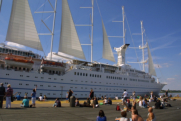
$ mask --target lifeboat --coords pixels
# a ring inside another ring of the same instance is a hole
[[[21,67],[30,68],[31,69],[34,63],[32,60],[28,60],[17,58],[15,58],[5,57],[5,64],[9,66],[14,66]]]
[[[65,63],[61,62],[48,61],[43,59],[41,63],[41,69],[51,70],[54,71],[52,70],[57,71],[64,71],[65,69]]]

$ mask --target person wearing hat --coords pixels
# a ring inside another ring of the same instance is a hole
[[[0,84],[1,85],[0,88],[0,108],[4,107],[3,106],[3,101],[5,94],[5,86],[4,88],[3,83]]]
[[[13,94],[13,89],[12,89],[10,84],[7,85],[6,99],[6,108],[8,108],[8,105],[10,109],[11,107],[11,98]]]

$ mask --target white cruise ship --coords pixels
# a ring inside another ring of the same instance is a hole
[[[12,88],[23,96],[26,92],[29,98],[33,89],[37,84],[37,96],[41,95],[45,95],[49,98],[53,98],[60,97],[65,98],[66,92],[70,89],[74,91],[73,95],[79,98],[85,98],[89,96],[90,89],[93,89],[96,96],[99,97],[106,95],[108,97],[114,97],[116,96],[121,97],[125,88],[130,96],[134,90],[138,96],[148,94],[152,91],[156,96],[165,85],[164,83],[156,82],[154,76],[156,77],[156,73],[153,64],[148,44],[138,47],[144,51],[146,47],[148,50],[148,60],[149,72],[142,71],[134,69],[129,65],[125,64],[125,52],[129,45],[130,44],[125,44],[125,40],[124,25],[123,28],[123,45],[118,48],[113,48],[117,51],[118,57],[117,65],[110,65],[92,61],[93,32],[93,18],[94,0],[92,0],[92,20],[91,29],[92,27],[91,44],[91,62],[84,61],[72,58],[62,56],[57,53],[52,53],[53,44],[51,46],[51,55],[61,56],[61,58],[65,58],[67,61],[56,62],[51,59],[42,58],[41,56],[30,51],[20,49],[3,44],[0,44],[0,82],[4,82],[5,88],[7,84],[11,84]],[[13,0],[13,4],[6,40],[7,41],[16,43],[42,51],[43,51],[29,5],[28,0]],[[62,15],[61,32],[59,46],[59,50],[57,51],[85,60],[85,57],[75,27],[71,14],[67,0],[62,0]],[[102,20],[103,36],[103,58],[108,60],[115,61],[103,21]],[[55,23],[56,8],[57,0],[55,0],[55,7],[49,2],[53,8],[54,18],[53,22]],[[52,37],[52,43],[53,43],[54,23],[53,25],[53,29],[50,34]],[[122,7],[123,13],[123,26],[124,24],[124,7]],[[148,61],[142,61],[143,65]],[[143,37],[143,30],[142,35]]]

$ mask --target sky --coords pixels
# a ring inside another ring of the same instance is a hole
[[[133,33],[141,33],[141,28],[140,21],[143,21],[143,25],[145,30],[144,39],[144,44],[148,41],[155,68],[158,77],[161,83],[168,83],[163,89],[167,89],[180,90],[181,84],[181,26],[181,6],[181,0],[175,0],[173,1],[169,0],[111,0],[94,0],[94,21],[93,54],[93,60],[99,62],[113,64],[117,64],[110,61],[102,58],[103,43],[102,26],[101,19],[103,20],[108,36],[123,36],[123,27],[122,23],[115,23],[111,21],[122,21],[122,5],[125,9],[125,26],[126,32],[125,36],[126,43],[130,44],[130,47],[137,47],[141,45],[141,35],[133,35]],[[7,42],[6,37],[11,11],[12,4],[12,0],[3,0],[2,6],[0,14],[0,43],[5,43],[8,45],[18,47],[23,49],[30,50],[43,56],[50,56],[50,52],[51,36],[39,36],[41,42],[44,50],[43,52],[21,45],[15,43]],[[48,11],[52,10],[47,0],[28,0],[30,7],[38,33],[49,33],[48,29],[42,24],[41,19],[44,20],[48,27],[52,29],[53,18],[53,14],[48,13],[44,14],[37,14],[33,12],[38,11]],[[90,24],[90,20],[91,8],[79,8],[82,7],[91,7],[91,0],[68,0],[69,5],[73,19],[75,24]],[[57,5],[57,10],[55,23],[55,27],[53,47],[53,52],[58,52],[59,42],[60,37],[61,17],[61,0],[58,0]],[[142,65],[135,63],[127,63],[132,62],[142,61],[142,51],[138,49],[128,48],[126,52],[126,63],[137,69],[142,70]],[[81,44],[90,44],[89,34],[91,35],[91,27],[83,27],[77,26],[76,28]],[[115,50],[114,52],[114,47],[120,47],[123,43],[123,38],[109,38],[110,43],[114,54],[115,59],[117,62],[117,55]],[[90,61],[90,46],[82,46],[87,61]],[[145,48],[145,59],[149,58],[148,57],[147,51]],[[55,0],[50,0],[54,7]],[[146,63],[146,73],[148,69],[148,65]],[[101,16],[99,12],[98,5],[101,13]],[[54,57],[55,60],[59,57]]]

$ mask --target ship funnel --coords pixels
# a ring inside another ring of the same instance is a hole
[[[122,46],[118,48],[114,48],[115,52],[116,51],[118,55],[118,60],[117,65],[119,66],[123,64],[125,64],[125,54],[127,47],[131,44],[126,44],[122,45]]]

